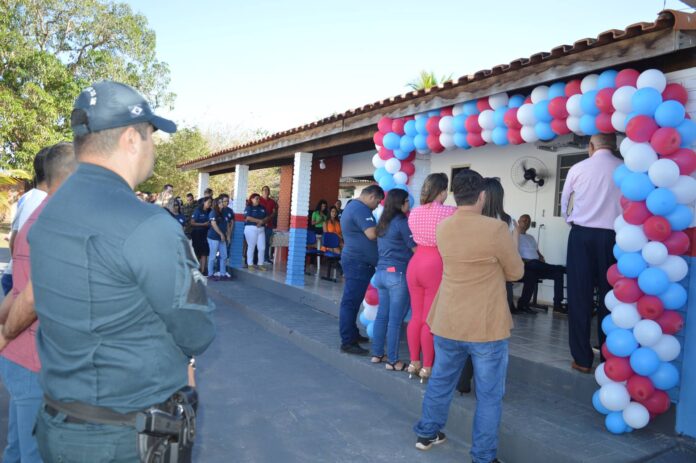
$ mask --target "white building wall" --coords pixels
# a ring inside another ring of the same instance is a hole
[[[342,158],[343,165],[342,166],[342,177],[356,177],[371,176],[375,170],[372,164],[372,158],[377,151],[373,150],[347,155]]]

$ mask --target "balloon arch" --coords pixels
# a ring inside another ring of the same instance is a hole
[[[669,409],[671,402],[668,392],[679,384],[680,372],[673,362],[681,352],[680,342],[674,335],[682,329],[684,321],[679,311],[687,304],[687,290],[680,284],[688,275],[688,264],[682,256],[689,248],[689,239],[685,231],[693,221],[692,204],[696,198],[696,181],[691,175],[696,169],[696,153],[691,149],[696,141],[696,126],[684,109],[689,96],[683,85],[668,83],[662,71],[625,69],[620,71],[610,70],[569,81],[537,86],[527,95],[501,93],[425,113],[394,119],[383,117],[374,136],[377,151],[372,160],[375,169],[374,178],[385,191],[399,188],[407,191],[416,169],[413,162],[417,153],[435,155],[450,149],[469,149],[489,144],[501,146],[546,141],[571,133],[586,135],[622,132],[627,136],[619,146],[624,162],[612,175],[622,193],[621,204],[624,213],[615,219],[616,243],[614,252],[617,262],[608,270],[607,279],[614,289],[606,295],[605,303],[611,314],[603,319],[602,328],[608,339],[601,347],[605,361],[596,368],[595,377],[600,387],[592,398],[593,407],[605,416],[606,429],[617,435],[645,427],[651,419]],[[365,295],[360,320],[371,338],[378,304],[378,293],[371,284]],[[377,218],[381,213],[381,205],[375,212]]]

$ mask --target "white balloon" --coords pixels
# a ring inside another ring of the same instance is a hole
[[[444,116],[440,119],[439,124],[439,128],[442,133],[453,134],[455,131],[453,123],[453,117],[451,116]]]
[[[503,92],[489,96],[489,104],[493,110],[506,106],[508,104],[509,100],[507,93]]]
[[[534,114],[534,108],[533,104],[526,103],[519,107],[517,114],[518,121],[524,126],[530,126],[532,127],[536,124],[537,120]]]
[[[566,119],[566,123],[569,129],[574,133],[580,135],[584,134],[583,133],[580,127],[580,117],[571,115]]]
[[[622,214],[620,214],[615,218],[614,223],[614,231],[618,233],[620,230],[624,228],[624,226],[628,225],[628,224],[625,220]]]
[[[670,188],[676,184],[680,177],[679,167],[675,162],[670,159],[662,158],[653,163],[648,170],[648,174],[651,181],[655,186],[659,187]]]
[[[538,136],[533,126],[524,125],[520,131],[521,136],[524,141],[528,143],[532,143],[537,141],[538,140]]]
[[[450,133],[443,133],[445,132],[441,133],[439,139],[440,143],[446,150],[450,150],[456,147],[454,140],[454,135]]]
[[[635,143],[624,156],[624,162],[627,168],[633,172],[647,172],[651,165],[659,159],[655,151],[649,143]]]
[[[484,129],[483,131],[482,129],[481,135],[482,139],[487,143],[492,143],[492,130],[490,129]]]
[[[681,346],[677,338],[671,335],[667,335],[663,334],[656,343],[651,346],[651,347],[657,354],[661,361],[669,362],[675,360],[679,355],[681,351]]]
[[[478,119],[479,125],[484,129],[493,130],[496,126],[494,118],[494,111],[489,109],[483,111],[479,114]]]
[[[626,408],[630,402],[630,396],[626,388],[623,384],[613,382],[603,385],[600,389],[599,399],[603,406],[611,411],[620,411]]]
[[[690,204],[696,200],[696,179],[690,176],[681,175],[674,184],[669,188],[675,195],[678,202],[682,204]]]
[[[400,184],[404,185],[408,182],[408,177],[406,173],[399,171],[393,175],[393,178],[396,184]]]
[[[457,116],[461,114],[463,114],[463,103],[457,103],[459,104],[455,104],[452,109],[452,114],[453,116]]]
[[[581,117],[584,113],[582,109],[581,104],[582,94],[575,94],[568,98],[566,104],[566,108],[570,116]]]
[[[662,330],[659,324],[652,320],[645,319],[640,321],[634,326],[633,331],[634,336],[640,345],[644,347],[651,347],[659,341],[662,335]]]
[[[597,89],[598,81],[598,74],[589,74],[582,79],[581,84],[581,92],[584,94]]]
[[[626,329],[631,329],[642,319],[638,311],[637,312],[636,304],[621,303],[614,308],[611,313],[612,320],[616,326]]]
[[[666,87],[667,81],[664,73],[656,69],[648,69],[640,74],[637,80],[637,88],[642,88],[651,87],[662,93]]]
[[[606,363],[602,362],[597,367],[594,374],[596,382],[601,386],[614,382],[609,378],[607,377],[605,372],[604,369],[605,364]]]
[[[656,266],[664,271],[671,282],[678,282],[684,279],[688,273],[688,265],[682,257],[673,255],[669,255],[662,263]]]
[[[391,174],[395,174],[396,172],[400,171],[401,163],[398,159],[394,158],[389,158],[385,163],[385,167],[384,165],[385,170]]]
[[[372,159],[372,163],[375,168],[379,168],[384,167],[386,161],[379,157],[379,154],[375,154]]]
[[[610,312],[618,305],[622,302],[618,300],[615,295],[613,290],[610,290],[605,296],[604,301],[605,305]]]
[[[373,305],[367,304],[363,299],[363,303],[364,309],[363,311],[366,319],[371,321],[375,320],[378,308],[378,305]]]
[[[667,259],[669,254],[666,246],[662,242],[656,241],[650,241],[643,247],[641,253],[643,258],[646,262],[652,266],[658,266],[664,263]]]
[[[627,224],[617,231],[616,238],[616,244],[625,252],[638,252],[647,244],[648,240],[643,231],[642,226]]]
[[[627,425],[634,429],[639,429],[643,428],[648,424],[650,417],[648,410],[645,406],[637,402],[631,401],[622,412],[623,419]]]
[[[625,114],[629,114],[632,110],[632,100],[633,94],[638,90],[632,86],[622,86],[615,90],[612,96],[612,104],[617,111],[620,111]]]
[[[376,221],[378,222],[380,218],[382,213],[383,213],[384,207],[382,204],[379,204],[375,210],[373,211],[373,215]]]
[[[548,99],[549,87],[545,85],[541,85],[534,88],[531,93],[531,99],[532,103],[537,103]]]
[[[428,118],[428,117],[427,113],[419,113],[414,115],[414,119],[417,120],[423,118]]]
[[[624,137],[619,146],[620,154],[621,152],[622,156],[626,154],[630,149],[630,148],[636,144],[637,143],[633,141],[628,137]]]
[[[626,128],[626,124],[627,114],[620,111],[615,111],[611,116],[611,121],[612,125],[616,131],[621,132],[625,132]]]

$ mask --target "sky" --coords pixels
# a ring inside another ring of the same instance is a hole
[[[406,84],[415,79],[422,69],[456,78],[588,37],[594,37],[607,29],[620,29],[637,22],[653,22],[662,8],[685,9],[687,5],[675,0],[492,0],[481,2],[470,0],[351,0],[347,1],[303,0],[127,0],[135,12],[143,14],[157,35],[157,58],[169,64],[171,73],[170,90],[177,94],[174,110],[165,113],[182,126],[197,126],[206,131],[243,131],[261,129],[275,132],[306,124],[327,116],[410,91]]]

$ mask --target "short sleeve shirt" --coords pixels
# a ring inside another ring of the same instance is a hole
[[[413,239],[418,245],[427,246],[437,246],[436,233],[437,225],[446,218],[454,214],[456,207],[451,206],[447,206],[435,201],[428,204],[416,207],[409,212],[408,224],[413,234]]]
[[[376,267],[378,260],[377,240],[371,240],[366,236],[364,231],[372,227],[376,227],[376,222],[371,210],[362,202],[356,199],[350,202],[344,210],[340,221],[343,234],[344,243],[344,247],[342,251],[342,259],[352,259],[372,265]]]
[[[521,257],[526,260],[531,260],[539,258],[537,250],[537,245],[536,241],[533,236],[526,234],[519,234],[519,252]]]
[[[225,207],[223,210],[223,214],[227,223],[227,224],[235,222],[234,221],[234,213],[233,209],[229,207]]]
[[[264,207],[268,216],[271,216],[277,208],[277,202],[271,198],[265,199],[262,196],[259,201],[259,205]],[[266,225],[275,227],[275,224],[270,224],[270,223]]]
[[[202,224],[204,223],[207,224],[209,223],[209,213],[202,210],[202,208],[196,208],[191,218],[195,223]]]
[[[264,219],[267,215],[264,207],[260,205],[257,206],[250,205],[246,207],[245,212],[245,217],[252,217],[258,219]],[[246,221],[246,225],[259,225],[255,223],[250,221]]]
[[[400,215],[393,218],[390,223],[385,234],[377,238],[378,244],[379,259],[377,267],[378,270],[384,270],[394,266],[396,271],[405,272],[412,255],[412,250],[416,245],[413,239],[412,234],[405,216]]]
[[[221,213],[218,213],[212,208],[209,214],[209,219],[212,225],[214,221],[222,233],[226,233],[227,227],[227,223],[226,216],[222,210]],[[211,225],[208,230],[207,237],[212,240],[218,241],[222,239],[222,238],[215,230]]]

